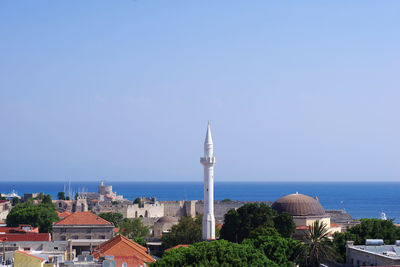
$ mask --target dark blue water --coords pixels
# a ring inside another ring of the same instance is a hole
[[[394,218],[396,222],[400,222],[400,183],[374,183],[376,182],[362,183],[356,182],[352,183],[326,182],[322,183],[312,182],[215,182],[215,200],[221,200],[227,198],[234,200],[255,201],[273,201],[284,195],[297,192],[314,197],[317,196],[325,209],[344,209],[348,212],[355,218],[378,218],[383,210],[386,213],[388,218]],[[155,196],[159,200],[194,200],[203,198],[203,184],[200,182],[109,182],[118,195],[122,195],[126,198],[132,200],[139,196]],[[8,193],[14,190],[20,195],[31,192],[42,192],[52,195],[54,199],[58,192],[64,190],[64,182],[0,182],[0,192],[4,193]],[[98,182],[71,182],[72,191],[76,192],[81,191],[83,186],[86,192],[97,192]]]

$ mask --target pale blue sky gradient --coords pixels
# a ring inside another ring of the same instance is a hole
[[[141,0],[29,1],[1,0],[0,5],[0,180],[74,180],[189,181],[201,181],[203,174],[199,159],[202,154],[207,121],[211,122],[217,160],[215,179],[219,181],[281,181],[285,180],[338,181],[399,181],[400,172],[400,1],[165,1]]]

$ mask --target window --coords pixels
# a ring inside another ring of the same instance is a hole
[[[79,239],[79,237],[77,236],[72,236],[72,239]]]
[[[122,267],[127,267],[127,263],[125,262],[123,262],[122,265]]]
[[[58,247],[54,247],[54,250],[58,250]]]
[[[60,237],[62,241],[65,241],[66,240],[66,236],[62,236]]]
[[[91,227],[90,229],[89,227],[86,231],[87,233],[91,233],[92,231]]]
[[[24,251],[30,251],[30,248],[28,247],[24,247]]]
[[[87,239],[91,239],[93,237],[89,236],[84,237]]]
[[[106,239],[106,238],[103,234],[102,236],[101,234],[100,239]]]

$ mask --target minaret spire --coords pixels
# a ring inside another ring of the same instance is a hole
[[[204,209],[202,227],[202,239],[205,240],[211,239],[215,239],[215,228],[214,205],[214,167],[216,160],[213,154],[213,143],[212,139],[210,125],[208,121],[208,125],[204,145],[204,157],[200,158],[200,162],[201,162],[204,168]]]

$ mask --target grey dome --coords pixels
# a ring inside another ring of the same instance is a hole
[[[170,216],[164,216],[157,220],[157,222],[164,223],[174,223],[178,222],[178,219],[174,217]]]
[[[325,215],[325,211],[319,202],[319,201],[311,197],[301,194],[296,193],[296,194],[287,195],[278,199],[272,204],[272,208],[279,213],[286,212],[293,216],[318,216]]]

